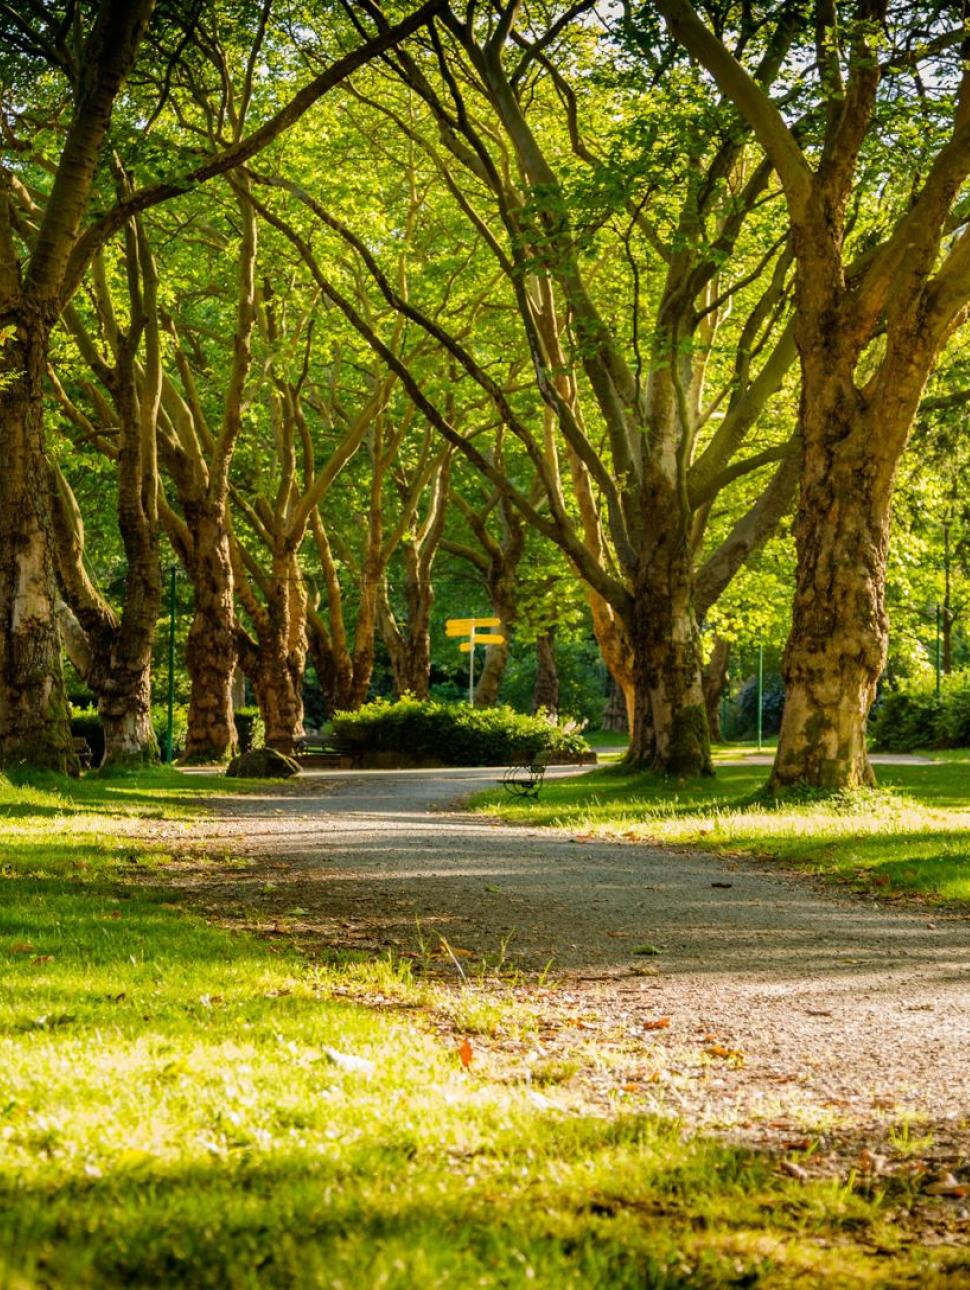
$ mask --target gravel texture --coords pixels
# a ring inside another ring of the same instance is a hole
[[[497,782],[495,770],[311,773],[292,784],[216,803],[216,815],[192,830],[192,847],[251,858],[249,869],[206,867],[202,896],[210,913],[235,910],[250,926],[316,945],[429,957],[440,971],[453,971],[438,938],[444,936],[468,969],[484,955],[529,974],[510,994],[540,1018],[531,1037],[494,1035],[476,1040],[483,1057],[511,1075],[541,1068],[578,1071],[547,1097],[613,1108],[662,1110],[753,1143],[787,1149],[805,1132],[811,1135],[810,1169],[860,1150],[881,1168],[943,1167],[970,1182],[970,920],[950,914],[890,906],[821,888],[807,878],[764,865],[627,843],[588,841],[563,831],[509,827],[453,809],[458,798]],[[968,1200],[957,1199],[956,1222],[966,1228]]]

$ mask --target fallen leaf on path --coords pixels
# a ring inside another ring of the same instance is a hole
[[[711,888],[729,889],[733,887],[733,883],[729,882],[715,881],[711,883]]]
[[[731,1048],[718,1044],[707,1046],[703,1051],[709,1057],[719,1059],[737,1061],[739,1064],[744,1062],[744,1053],[740,1050]]]
[[[660,955],[662,952],[660,948],[650,943],[646,943],[640,946],[636,947],[632,950],[633,955],[644,956],[651,956]]]
[[[647,1031],[654,1031],[666,1029],[670,1026],[670,1016],[663,1016],[656,1019],[649,1021],[643,1023],[643,1029]]]
[[[465,1037],[462,1042],[458,1053],[462,1066],[466,1069],[470,1068],[474,1055],[472,1047],[467,1037]]]

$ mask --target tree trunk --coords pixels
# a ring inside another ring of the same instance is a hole
[[[798,561],[791,633],[781,667],[786,687],[786,702],[770,785],[776,791],[800,783],[827,789],[852,788],[875,782],[866,749],[866,720],[887,655],[888,625],[884,596],[893,477],[919,394],[907,401],[905,373],[897,373],[898,394],[870,405],[853,383],[849,361],[840,364],[831,336],[802,351],[803,385],[800,414],[804,444],[804,463],[795,532]]]
[[[159,750],[151,717],[151,693],[149,669],[141,670],[139,679],[116,694],[105,692],[99,696],[98,709],[105,737],[105,751],[101,766],[130,769],[159,763]]]
[[[56,584],[51,529],[51,496],[43,433],[43,382],[48,341],[48,326],[42,319],[24,320],[0,351],[0,451],[4,463],[0,475],[0,765],[6,768],[27,765],[77,775],[80,766],[73,751],[68,704],[64,687],[56,609]]]
[[[474,707],[479,708],[489,708],[497,706],[499,693],[509,657],[508,643],[500,645],[490,645],[486,647],[485,661],[474,690]]]
[[[537,669],[533,693],[532,708],[533,713],[543,710],[551,717],[558,716],[559,700],[559,681],[554,648],[554,628],[536,638]]]
[[[723,742],[723,733],[721,727],[721,703],[727,680],[727,672],[730,656],[730,642],[719,637],[715,639],[711,657],[704,671],[704,687],[705,703],[711,742],[718,743]]]
[[[255,695],[265,727],[266,746],[288,755],[293,755],[298,739],[304,734],[302,689],[307,653],[307,595],[296,555],[287,545],[274,554],[272,571],[266,587],[266,604],[257,603],[246,583],[241,580],[238,585],[256,632],[256,643],[240,630],[237,640],[243,665],[252,679]]]
[[[609,695],[604,706],[601,722],[602,729],[613,732],[628,734],[629,726],[626,698],[623,690],[611,673]]]
[[[634,716],[626,762],[676,776],[713,775],[707,718],[702,680],[699,635],[693,613],[690,558],[680,544],[667,555],[658,547],[635,590],[629,635],[633,654]]]
[[[302,672],[279,650],[267,650],[261,642],[258,650],[260,663],[250,674],[257,702],[266,732],[265,745],[287,755],[292,755],[298,739],[303,731]]]
[[[189,764],[226,761],[235,751],[237,739],[232,708],[232,679],[236,664],[235,626],[230,548],[223,515],[217,508],[200,506],[186,509],[186,520],[193,534],[195,553],[191,571],[195,595],[194,614],[187,641],[186,661],[190,677],[190,697],[186,746],[183,761]]]

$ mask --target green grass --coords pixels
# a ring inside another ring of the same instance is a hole
[[[512,822],[566,827],[572,830],[689,847],[737,855],[768,856],[817,874],[887,896],[910,895],[950,902],[970,903],[970,775],[965,761],[947,760],[924,766],[879,766],[880,789],[851,796],[775,804],[758,796],[767,776],[765,766],[721,765],[715,777],[682,782],[612,767],[577,777],[547,780],[539,802],[512,803],[499,791],[477,795],[473,805]]]
[[[541,1107],[526,1087],[493,1079],[483,1056],[464,1071],[451,1039],[440,1038],[417,1008],[427,988],[411,982],[408,965],[315,966],[287,947],[216,928],[180,906],[170,883],[179,863],[138,821],[150,813],[166,833],[190,827],[197,794],[228,789],[225,783],[164,774],[15,789],[0,780],[0,1286],[7,1290],[69,1286],[355,1287],[536,1286],[552,1287],[886,1286],[958,1285],[967,1265],[954,1246],[919,1251],[892,1222],[892,1210],[912,1203],[903,1180],[869,1194],[837,1181],[798,1182],[754,1154],[683,1134],[680,1124],[639,1115],[594,1118],[549,1106],[571,1071],[550,1070]],[[483,1013],[469,993],[454,1013],[486,1034],[503,1023]],[[373,1063],[371,1073],[348,1070],[328,1057],[327,1048]]]

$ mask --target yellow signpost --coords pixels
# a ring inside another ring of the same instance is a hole
[[[506,639],[504,635],[479,629],[501,627],[501,620],[496,617],[482,617],[478,618],[459,618],[446,620],[446,636],[451,637],[467,636],[469,639],[460,643],[460,652],[469,653],[469,705],[474,706],[474,652],[477,645],[504,644]]]

